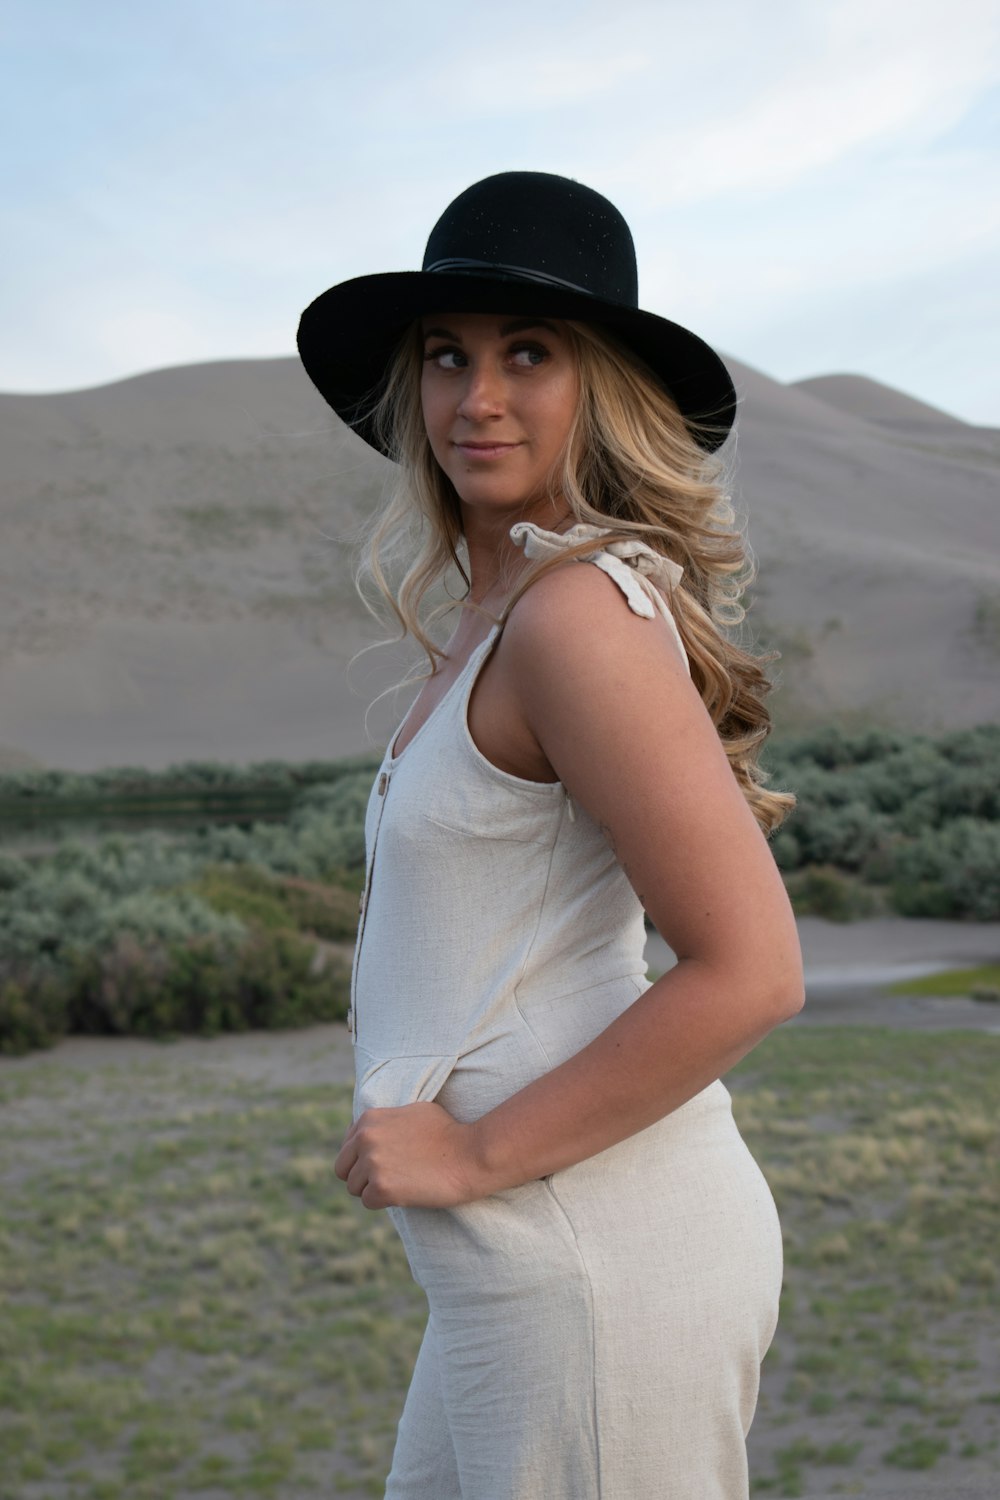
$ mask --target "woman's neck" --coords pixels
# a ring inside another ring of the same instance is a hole
[[[510,539],[510,528],[519,521],[530,521],[546,530],[563,531],[572,523],[572,516],[562,500],[545,505],[543,514],[526,507],[520,513],[484,516],[478,509],[464,514],[465,539],[469,558],[470,601],[485,608],[504,603],[513,588],[516,578],[525,566],[524,553]]]

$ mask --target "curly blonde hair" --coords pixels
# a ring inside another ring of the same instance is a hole
[[[756,565],[726,488],[724,462],[698,445],[694,432],[658,379],[610,334],[586,323],[565,323],[578,366],[580,398],[560,467],[551,477],[551,494],[563,498],[575,521],[601,527],[611,540],[638,539],[683,567],[683,577],[669,601],[690,661],[691,677],[713,721],[733,772],[761,829],[770,835],[796,805],[794,794],[766,790],[767,775],[757,760],[772,725],[764,699],[773,686],[762,668],[779,654],[756,655],[737,644],[730,635],[746,618],[742,598],[756,575]],[[446,653],[429,632],[437,618],[460,604],[471,608],[458,495],[434,458],[424,425],[420,395],[422,336],[417,323],[401,342],[372,413],[383,444],[399,465],[398,481],[381,513],[369,525],[356,581],[363,598],[369,579],[395,616],[402,636],[410,635],[423,646],[432,676]],[[569,558],[594,551],[590,540],[530,569],[519,581],[506,606],[504,617],[535,580]],[[457,569],[465,594],[431,606],[428,596]]]

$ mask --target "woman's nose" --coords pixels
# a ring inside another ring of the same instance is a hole
[[[470,420],[482,420],[494,415],[500,415],[503,404],[502,374],[484,362],[469,368],[458,410],[458,414]]]

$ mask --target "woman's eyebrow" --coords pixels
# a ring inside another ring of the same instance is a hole
[[[526,318],[501,324],[500,335],[505,337],[515,333],[522,332],[537,328],[544,329],[557,335],[558,331],[554,325],[545,320],[537,318]]]
[[[525,318],[506,322],[500,325],[500,335],[504,337],[536,328],[545,329],[554,334],[559,334],[555,326],[546,320],[534,318]],[[458,335],[443,327],[436,326],[423,331],[423,338],[440,337],[460,344],[461,340]]]

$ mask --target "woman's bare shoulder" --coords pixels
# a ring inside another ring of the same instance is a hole
[[[619,585],[601,569],[591,563],[570,560],[537,578],[514,605],[504,627],[509,655],[533,677],[565,663],[582,662],[620,657],[619,666],[627,677],[669,662],[672,669],[687,677],[670,625],[658,614],[650,618],[634,612]]]
[[[600,828],[654,922],[676,953],[720,964],[720,972],[772,975],[774,949],[791,952],[795,939],[787,898],[769,849],[733,773],[718,732],[662,616],[647,618],[633,613],[615,582],[596,567],[566,564],[531,587],[511,612],[511,676],[523,721],[566,790]]]

